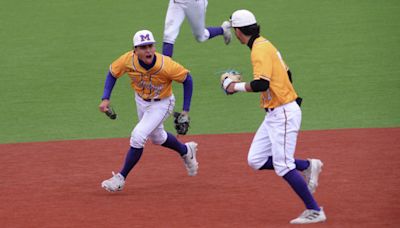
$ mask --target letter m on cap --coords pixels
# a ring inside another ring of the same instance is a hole
[[[149,41],[150,41],[150,35],[148,34],[144,35],[140,35],[141,40],[142,42],[146,40]]]

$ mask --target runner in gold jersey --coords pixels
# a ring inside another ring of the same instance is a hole
[[[283,177],[305,204],[306,210],[297,218],[290,221],[293,224],[300,224],[322,222],[326,220],[326,216],[322,208],[317,203],[312,194],[317,186],[319,173],[321,172],[322,162],[317,159],[313,159],[303,160],[294,158],[296,144],[301,122],[301,110],[297,101],[300,100],[291,82],[290,73],[280,53],[270,41],[260,35],[260,27],[257,23],[255,16],[249,10],[236,10],[231,17],[231,25],[235,32],[237,39],[243,44],[247,45],[251,50],[251,61],[253,68],[253,80],[250,82],[234,82],[231,78],[227,77],[223,83],[223,88],[227,94],[233,94],[237,92],[259,92],[261,107],[265,109],[266,115],[264,120],[253,138],[248,155],[248,163],[254,170],[262,170],[266,169],[275,171],[277,175]],[[301,175],[297,170],[302,171],[305,177],[305,180]]]

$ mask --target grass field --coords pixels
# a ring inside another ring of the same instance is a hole
[[[112,101],[119,115],[118,121],[110,121],[97,111],[108,66],[114,59],[131,48],[132,35],[138,30],[145,28],[152,30],[161,49],[162,37],[167,0],[127,1],[86,0],[20,1],[3,0],[0,9],[0,67],[1,71],[0,94],[0,143],[6,143],[68,139],[127,137],[137,119],[133,97],[127,77],[120,79],[113,91]],[[264,35],[276,45],[293,71],[295,87],[304,100],[302,129],[368,128],[373,127],[400,127],[400,66],[398,62],[400,58],[400,2],[393,0],[376,1],[372,0],[311,1],[211,0],[208,7],[207,25],[220,25],[235,9],[246,8],[254,12]],[[192,71],[195,87],[191,114],[192,122],[191,134],[203,134],[237,132],[254,132],[263,118],[263,113],[258,106],[258,94],[238,94],[226,97],[219,88],[217,72],[229,68],[234,68],[243,72],[246,80],[251,80],[251,70],[248,48],[235,40],[228,46],[224,46],[222,38],[217,38],[204,43],[197,43],[194,39],[186,21],[176,44],[174,58]],[[182,89],[178,84],[174,87],[177,100],[177,109],[181,108]],[[172,130],[172,123],[167,121],[167,129]]]

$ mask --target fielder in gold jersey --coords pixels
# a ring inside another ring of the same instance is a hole
[[[172,96],[172,81],[176,81],[180,83],[183,83],[189,71],[179,64],[170,58],[155,52],[155,58],[154,66],[148,70],[141,65],[138,55],[135,55],[131,50],[120,57],[110,65],[110,71],[113,76],[118,79],[119,78],[126,73],[131,79],[131,86],[140,97],[144,99],[163,99]]]
[[[231,25],[235,32],[236,37],[242,44],[246,44],[251,50],[251,61],[253,68],[253,79],[250,83],[242,82],[236,82],[227,76],[222,83],[224,89],[227,94],[233,94],[237,92],[260,92],[261,107],[265,109],[266,113],[265,119],[257,131],[252,142],[248,155],[248,163],[254,170],[262,170],[266,169],[275,171],[277,175],[283,177],[305,204],[306,210],[297,218],[290,221],[293,224],[300,224],[322,222],[327,219],[322,207],[317,204],[312,194],[317,187],[319,174],[321,172],[322,162],[317,159],[313,159],[303,160],[294,158],[295,149],[298,133],[300,129],[301,119],[301,110],[298,103],[299,98],[295,91],[291,82],[291,74],[281,55],[271,42],[260,35],[260,27],[257,23],[255,16],[249,10],[236,10],[231,17]],[[297,170],[302,171],[305,177],[305,180],[301,175]]]
[[[126,179],[129,173],[139,160],[142,154],[146,141],[149,139],[155,144],[169,148],[179,153],[183,160],[189,176],[196,176],[198,169],[198,163],[196,159],[197,143],[194,142],[182,143],[172,134],[164,130],[163,122],[172,114],[175,104],[175,98],[172,91],[172,82],[175,81],[183,84],[184,98],[182,112],[184,115],[188,115],[190,108],[193,87],[192,78],[188,70],[167,56],[156,53],[155,40],[152,33],[148,30],[141,30],[136,33],[133,38],[133,51],[126,52],[111,64],[109,70],[105,83],[102,101],[99,106],[100,112],[106,112],[109,110],[111,93],[117,79],[127,73],[131,80],[131,87],[134,89],[137,112],[139,121],[134,128],[131,134],[130,141],[130,147],[127,153],[124,165],[119,173],[115,174],[114,171],[112,177],[102,182],[101,185],[104,189],[111,192],[120,191],[123,189]]]

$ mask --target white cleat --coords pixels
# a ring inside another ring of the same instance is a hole
[[[310,209],[305,210],[299,217],[290,221],[290,224],[308,224],[312,223],[325,222],[326,220],[327,219],[322,207],[321,206],[320,211],[318,211]]]
[[[227,46],[230,43],[232,35],[231,34],[231,30],[230,32],[231,27],[231,23],[228,21],[224,21],[221,26],[223,30],[224,41]]]
[[[308,159],[310,164],[308,168],[303,172],[305,177],[306,182],[309,190],[311,193],[314,193],[318,185],[318,180],[320,172],[321,174],[323,163],[318,159]]]
[[[196,157],[197,150],[197,146],[198,144],[194,142],[187,142],[189,143],[185,143],[185,144],[187,148],[187,154],[186,154],[183,156],[182,157],[189,176],[193,176],[197,175],[198,169],[198,163]]]
[[[125,183],[125,179],[120,173],[116,174],[113,171],[112,174],[114,176],[109,179],[103,181],[101,185],[102,187],[103,188],[108,191],[111,192],[121,191],[123,188]]]

